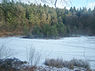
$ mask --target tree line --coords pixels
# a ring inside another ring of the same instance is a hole
[[[3,0],[1,4],[0,2],[0,36],[5,35],[25,35],[33,37],[60,37],[72,35],[95,35],[95,7],[92,11],[90,8],[88,9],[84,7],[84,8],[77,9],[74,7],[69,8],[71,9],[66,9],[66,7],[62,8],[64,9],[50,7],[47,5],[37,5],[30,3],[32,4],[26,4],[19,2],[15,2],[12,0],[13,1]]]

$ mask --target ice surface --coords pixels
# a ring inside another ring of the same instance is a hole
[[[91,65],[91,67],[95,69],[94,66],[95,68],[95,39],[94,35],[93,37],[85,36],[87,37],[83,36],[81,37],[67,37],[59,39],[29,39],[17,37],[10,37],[4,38],[0,38],[0,46],[3,45],[11,49],[12,56],[10,57],[15,57],[20,59],[21,60],[26,60],[27,62],[28,58],[28,54],[31,47],[35,49],[37,55],[41,54],[40,55],[40,59],[39,66],[40,64],[42,65],[45,59],[48,58],[62,58],[64,60],[70,60],[74,58],[77,59],[85,59],[89,61]]]

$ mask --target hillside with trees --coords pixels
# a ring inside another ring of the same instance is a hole
[[[59,37],[75,35],[95,35],[95,7],[92,11],[90,8],[88,9],[84,7],[85,8],[76,9],[76,7],[71,7],[70,9],[66,9],[66,7],[64,7],[64,9],[50,7],[46,5],[37,5],[30,3],[32,4],[26,4],[19,2],[14,2],[13,0],[9,2],[10,1],[4,0],[2,1],[4,2],[0,3],[0,36],[6,36],[19,35],[35,37],[49,37],[51,38],[55,37]]]

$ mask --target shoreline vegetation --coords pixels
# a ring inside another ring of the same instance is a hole
[[[70,61],[64,61],[61,59],[46,59],[43,67],[43,65],[41,66],[37,66],[37,64],[35,65],[29,65],[30,63],[26,61],[22,61],[16,58],[8,58],[6,59],[0,59],[0,71],[7,71],[5,70],[10,71],[53,71],[51,70],[56,71],[92,71],[90,68],[90,66],[88,62],[87,61],[74,59]]]

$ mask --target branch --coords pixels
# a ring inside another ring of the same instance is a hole
[[[56,9],[57,0],[55,0],[54,6],[55,6]]]

